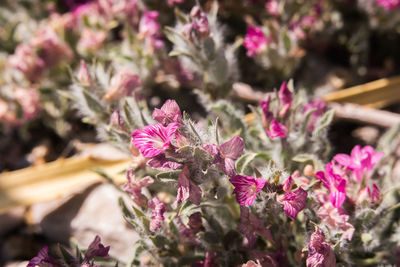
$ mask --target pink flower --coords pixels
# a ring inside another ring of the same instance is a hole
[[[287,130],[286,126],[280,123],[278,123],[276,119],[274,119],[269,126],[268,130],[267,128],[267,133],[270,138],[274,138],[281,137],[283,138],[287,136]]]
[[[14,89],[14,93],[16,101],[20,104],[21,107],[23,112],[23,116],[25,120],[33,119],[39,111],[41,109],[39,92],[34,88],[27,88],[29,89],[21,88],[18,87]]]
[[[199,6],[194,6],[191,11],[190,14],[191,21],[190,23],[185,25],[184,28],[183,33],[188,39],[193,41],[196,40],[203,40],[207,38],[209,36],[210,32],[209,24],[207,16],[200,8]]]
[[[204,149],[214,156],[214,164],[217,164],[221,170],[222,170],[230,177],[236,175],[235,163],[234,160],[238,158],[242,153],[244,149],[244,143],[242,138],[238,136],[234,136],[234,137],[219,146],[213,145],[215,144],[210,144],[204,145]]]
[[[118,108],[116,108],[110,117],[110,124],[117,128],[118,129],[124,131],[126,130],[124,121],[121,116],[120,112]]]
[[[184,2],[186,0],[167,0],[167,2],[169,6],[173,6],[175,4],[179,4]]]
[[[47,67],[52,67],[58,65],[62,61],[67,61],[72,59],[74,55],[72,49],[63,41],[60,38],[54,30],[48,27],[43,29],[36,35],[32,41],[32,45],[37,49],[39,57],[44,61]]]
[[[165,171],[174,170],[178,169],[182,167],[182,164],[171,160],[167,159],[164,154],[160,154],[152,158],[147,161],[147,165],[154,169],[161,171]]]
[[[144,11],[140,20],[139,25],[139,36],[141,39],[146,41],[150,47],[155,49],[157,50],[161,49],[164,45],[164,43],[161,38],[160,35],[160,24],[156,21],[159,16],[159,15],[158,11]]]
[[[266,4],[265,6],[268,12],[271,16],[278,16],[280,15],[279,8],[279,1],[277,0],[269,0]]]
[[[131,70],[125,68],[116,73],[111,79],[109,88],[103,98],[106,100],[117,100],[125,96],[131,96],[136,88],[142,85],[140,77]]]
[[[358,205],[368,199],[371,204],[379,204],[379,203],[381,199],[381,195],[379,187],[374,183],[372,186],[372,191],[368,186],[361,190],[360,191],[356,201]]]
[[[235,187],[233,191],[234,194],[236,194],[236,198],[237,202],[241,205],[252,205],[255,199],[257,194],[264,186],[266,182],[263,178],[260,178],[256,179],[256,178],[244,175],[237,175],[235,176],[229,180]]]
[[[246,35],[243,42],[245,47],[247,50],[247,56],[252,57],[257,54],[267,49],[267,46],[271,39],[266,37],[262,31],[260,27],[252,26],[248,26]]]
[[[346,186],[346,180],[343,179],[338,175],[334,173],[332,167],[332,163],[328,163],[325,168],[325,173],[321,171],[320,171],[316,173],[316,177],[322,181],[325,186],[330,192],[330,201],[336,208],[340,208],[344,202],[346,198],[346,192],[345,194]]]
[[[266,100],[262,100],[260,101],[260,105],[262,110],[263,116],[262,121],[263,119],[263,124],[269,137],[271,138],[282,137],[286,137],[287,135],[287,130],[286,126],[280,123],[278,123],[273,114],[270,110],[269,111],[270,107],[271,96],[269,96]],[[289,99],[285,92],[282,96],[283,101],[287,101]]]
[[[35,49],[32,45],[26,44],[20,44],[16,49],[13,55],[8,58],[8,64],[12,67],[17,69],[22,72],[27,79],[32,82],[35,82],[41,79],[45,66],[44,60],[38,57],[36,53]]]
[[[396,9],[400,7],[400,0],[376,0],[377,5],[378,5],[384,8],[384,10],[388,11],[394,9]]]
[[[107,37],[107,33],[103,31],[88,29],[84,29],[78,42],[77,46],[79,50],[79,51],[83,51],[85,52],[90,51],[94,52],[102,48],[104,42]]]
[[[298,189],[292,192],[285,193],[285,195],[279,199],[279,202],[284,205],[284,212],[285,214],[293,219],[296,219],[298,212],[299,212],[305,208],[306,204],[307,192],[300,187]]]
[[[279,113],[279,117],[282,118],[284,118],[289,110],[291,106],[291,104],[293,100],[293,94],[289,89],[286,82],[283,82],[278,93],[278,95],[281,105],[281,109]]]
[[[160,201],[157,197],[152,198],[154,199],[149,200],[148,205],[148,206],[152,211],[150,226],[150,230],[153,232],[157,231],[161,226],[162,222],[165,220],[164,215],[164,214],[166,210],[166,205]]]
[[[358,145],[352,149],[350,156],[346,154],[337,154],[334,158],[334,160],[352,172],[354,177],[356,181],[361,182],[365,173],[367,174],[367,179],[369,173],[378,162],[380,161],[384,154],[383,152],[376,153],[373,147],[369,146],[366,146],[362,148]]]
[[[196,184],[194,184],[190,179],[189,181],[190,174],[189,170],[187,166],[185,166],[181,172],[178,181],[178,187],[176,200],[173,205],[175,207],[180,203],[184,201],[188,200],[197,205],[201,204],[200,203],[200,200],[202,196],[202,191],[200,187]]]
[[[308,255],[306,263],[308,267],[318,267],[322,266],[327,267],[333,267],[336,265],[336,261],[334,253],[331,248],[329,244],[325,241],[325,237],[323,232],[318,228],[311,236],[310,241],[308,244]]]
[[[315,109],[313,113],[310,115],[308,123],[307,130],[308,132],[312,132],[314,129],[317,121],[320,116],[323,115],[324,112],[326,108],[326,104],[323,100],[317,99],[316,99],[304,106],[302,113],[304,114],[308,112],[309,110],[314,109]]]
[[[145,206],[147,201],[146,197],[140,192],[142,192],[142,188],[146,187],[152,184],[155,181],[149,176],[147,176],[140,180],[137,179],[133,171],[134,170],[128,170],[127,173],[127,178],[128,182],[124,184],[124,191],[130,194],[133,201],[139,206]]]
[[[101,242],[101,239],[97,234],[95,238],[92,242],[85,253],[85,261],[89,261],[93,259],[95,257],[107,258],[109,257],[108,253],[110,248],[110,246],[105,247]]]
[[[31,259],[27,265],[27,267],[46,266],[58,266],[58,264],[55,260],[55,259],[48,255],[48,248],[49,247],[45,246],[39,252],[37,256]]]
[[[291,189],[293,185],[294,181],[293,183],[293,179],[292,176],[289,176],[285,181],[283,185],[283,189],[286,193],[287,192],[291,191]]]
[[[274,117],[273,113],[269,110],[270,103],[271,99],[271,96],[268,96],[267,100],[261,100],[260,102],[260,106],[262,110],[263,118],[263,124],[267,129],[267,127],[273,119]]]
[[[164,151],[171,148],[171,143],[174,139],[175,134],[179,126],[177,123],[171,123],[166,127],[159,123],[155,124],[146,126],[142,129],[136,129],[132,135],[132,141],[134,145],[138,148],[144,157],[154,157],[160,154]]]
[[[238,231],[242,233],[245,237],[245,241],[246,245],[250,247],[253,246],[256,240],[257,236],[261,236],[261,237],[265,238],[271,242],[274,243],[271,233],[268,228],[264,226],[263,222],[256,217],[255,215],[250,212],[249,208],[244,206],[240,206],[240,223],[238,226]]]
[[[193,229],[188,228],[183,224],[182,220],[178,217],[177,216],[174,220],[177,226],[180,237],[182,243],[191,245],[195,245],[197,243],[196,238],[196,231],[192,230]]]
[[[165,126],[172,122],[180,123],[182,122],[181,117],[181,112],[179,107],[175,100],[167,100],[160,109],[155,109],[152,114],[153,119],[157,121]]]
[[[349,240],[351,240],[355,229],[353,225],[348,222],[349,216],[342,211],[332,205],[332,204],[329,200],[328,202],[329,196],[319,192],[315,194],[320,205],[320,207],[317,211],[317,215],[321,218],[321,223],[324,223],[328,225],[332,231],[340,231],[342,234],[342,238]]]

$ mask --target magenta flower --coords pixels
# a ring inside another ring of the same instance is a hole
[[[173,205],[175,207],[180,203],[184,201],[188,200],[197,205],[201,204],[200,203],[200,200],[202,196],[202,191],[200,187],[189,180],[190,174],[189,170],[187,166],[185,166],[181,172],[178,181],[178,187],[176,200]]]
[[[285,214],[293,219],[296,219],[298,212],[299,212],[305,208],[306,204],[307,192],[300,187],[298,189],[292,192],[285,193],[283,197],[279,199],[279,202],[284,205],[284,212]]]
[[[267,128],[267,133],[270,138],[274,138],[281,137],[283,138],[287,136],[287,130],[286,126],[280,123],[279,124],[275,118],[270,124],[268,130]]]
[[[8,64],[12,67],[19,70],[30,82],[35,82],[41,79],[45,66],[44,60],[38,57],[36,53],[35,49],[32,45],[26,44],[21,44],[15,49],[15,53],[8,58]]]
[[[240,206],[240,223],[238,226],[238,231],[242,233],[245,237],[245,241],[246,245],[250,247],[253,246],[256,240],[257,236],[261,236],[261,237],[265,238],[271,242],[274,243],[270,230],[264,226],[263,222],[250,212],[249,208],[244,206]]]
[[[286,193],[287,192],[291,191],[291,189],[294,183],[292,176],[289,176],[285,181],[283,185],[283,189]]]
[[[160,154],[164,151],[171,148],[171,143],[179,126],[177,123],[171,123],[166,127],[159,123],[155,124],[146,126],[142,129],[136,129],[132,135],[132,141],[134,145],[138,148],[144,157],[154,157]]]
[[[105,31],[88,29],[84,29],[81,34],[81,36],[77,44],[78,49],[79,51],[88,52],[94,52],[102,48],[105,41],[107,37],[107,33]]]
[[[279,114],[280,118],[284,118],[289,110],[291,106],[293,99],[293,94],[289,89],[286,82],[283,82],[278,93],[278,96],[281,104],[281,108]]]
[[[182,242],[185,244],[194,245],[197,243],[196,238],[196,231],[192,230],[193,229],[188,228],[183,224],[182,220],[178,217],[177,216],[174,220],[177,226],[181,241]]]
[[[309,110],[314,109],[315,109],[313,113],[310,115],[308,123],[307,130],[308,132],[312,132],[314,129],[317,121],[320,116],[322,116],[325,111],[326,107],[326,103],[322,100],[320,99],[316,99],[304,106],[302,113],[304,114],[308,112]]]
[[[201,10],[199,6],[194,6],[191,11],[190,14],[191,21],[190,23],[185,25],[184,27],[183,34],[190,40],[202,40],[206,39],[209,35],[210,33],[210,29],[208,19],[206,14]]]
[[[242,138],[238,136],[235,136],[219,146],[211,144],[204,145],[204,149],[214,156],[214,164],[217,164],[220,169],[224,171],[227,176],[231,177],[236,175],[235,163],[234,160],[238,158],[242,153],[244,149],[244,143]]]
[[[233,191],[234,194],[236,194],[236,198],[237,202],[241,205],[252,205],[255,199],[257,194],[264,186],[266,182],[263,178],[260,178],[256,179],[256,178],[244,175],[237,175],[235,176],[229,180],[235,187]]]
[[[148,201],[148,206],[152,211],[150,226],[150,230],[153,232],[157,231],[161,226],[162,222],[165,220],[164,215],[164,214],[166,210],[166,205],[160,201],[157,197],[154,197],[154,198]]]
[[[278,16],[280,15],[279,8],[279,1],[277,0],[269,0],[266,4],[265,6],[268,12],[271,16]]]
[[[137,179],[133,171],[134,170],[128,170],[127,173],[127,178],[128,182],[124,184],[124,191],[130,194],[133,201],[139,206],[145,206],[147,201],[146,197],[141,193],[143,187],[146,187],[152,184],[155,181],[149,176],[147,176],[140,180]]]
[[[89,262],[91,260],[95,257],[107,258],[109,257],[108,253],[110,248],[110,246],[105,247],[101,242],[101,239],[97,234],[95,238],[92,242],[85,253],[85,261]]]
[[[159,15],[158,11],[144,11],[141,17],[139,24],[139,36],[141,39],[146,41],[150,47],[155,49],[157,50],[161,49],[164,45],[164,43],[161,38],[160,33],[160,24],[156,21],[159,16]]]
[[[27,266],[28,267],[34,267],[38,266],[49,267],[54,267],[61,266],[55,260],[55,259],[48,255],[48,247],[46,246],[39,251],[38,255],[30,260]]]
[[[179,107],[175,100],[167,100],[160,109],[155,108],[152,114],[153,119],[157,121],[165,126],[172,122],[180,123],[182,122],[181,117],[181,112]]]
[[[384,154],[383,152],[375,152],[374,148],[370,146],[366,146],[362,148],[358,145],[352,149],[350,156],[346,154],[337,154],[334,158],[334,160],[352,172],[355,180],[359,182],[362,181],[363,177],[365,173],[368,175],[375,165],[380,161]]]
[[[111,78],[110,82],[110,86],[103,98],[106,100],[117,100],[125,96],[131,96],[136,88],[140,87],[142,85],[140,77],[131,70],[126,68],[119,71]]]
[[[269,110],[270,100],[271,102],[271,96],[268,96],[267,100],[262,100],[260,101],[260,105],[262,110],[263,116],[263,123],[265,127],[270,124],[274,117],[273,113]]]
[[[374,183],[372,186],[372,191],[369,186],[366,187],[359,192],[356,202],[359,204],[367,200],[372,204],[377,204],[379,203],[381,199],[381,195],[379,187]]]
[[[378,5],[384,8],[384,10],[388,11],[391,10],[396,9],[400,7],[400,0],[376,0],[377,5]]]
[[[287,130],[286,126],[280,123],[278,123],[273,114],[269,109],[271,99],[270,95],[266,100],[262,100],[260,101],[260,105],[262,110],[263,116],[262,121],[263,119],[263,124],[269,137],[271,138],[282,137],[286,137],[287,135]],[[285,92],[284,97],[282,94],[283,101],[287,101],[289,99]]]
[[[325,237],[323,232],[318,228],[311,236],[310,241],[308,244],[308,256],[306,261],[307,267],[318,267],[322,266],[327,267],[332,267],[336,266],[336,260],[335,255],[330,246],[329,243],[325,242]]]
[[[167,0],[167,2],[169,6],[173,6],[175,4],[179,4],[184,2],[186,0]]]
[[[332,165],[332,163],[328,163],[325,168],[325,174],[322,170],[316,173],[316,177],[322,181],[325,186],[330,192],[330,201],[333,205],[334,207],[339,208],[341,207],[344,202],[346,198],[346,192],[345,194],[346,186],[346,180],[341,178],[340,176],[333,172]]]
[[[262,31],[260,27],[252,26],[248,26],[246,35],[243,42],[245,47],[247,50],[247,56],[252,57],[257,54],[267,49],[267,46],[271,39],[266,37]]]
[[[34,37],[32,41],[32,45],[37,49],[39,57],[45,62],[46,66],[50,67],[55,66],[62,61],[66,61],[72,59],[74,56],[72,49],[63,41],[60,38],[55,31],[55,30],[50,27],[47,27],[38,32],[38,34]]]

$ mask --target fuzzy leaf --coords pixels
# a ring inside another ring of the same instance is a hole
[[[333,109],[326,111],[318,121],[315,129],[313,132],[313,136],[316,137],[320,134],[322,130],[329,126],[332,121],[334,117],[335,112],[334,109]]]
[[[269,154],[262,152],[258,152],[260,153],[247,153],[241,156],[236,162],[236,169],[238,173],[244,174],[245,171],[248,166],[254,159],[258,158],[263,159],[267,161],[271,160],[271,158]]]
[[[162,182],[168,183],[169,182],[177,182],[178,179],[181,171],[167,171],[165,172],[161,172],[156,175],[156,178],[160,180]]]
[[[317,158],[313,155],[309,154],[298,154],[292,158],[292,162],[293,161],[301,163],[311,162],[316,170],[322,170],[323,168],[323,163]]]

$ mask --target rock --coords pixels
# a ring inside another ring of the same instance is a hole
[[[378,128],[370,126],[365,126],[363,127],[362,127],[355,129],[352,133],[353,136],[360,139],[369,145],[375,145],[380,133]]]
[[[104,245],[112,247],[109,254],[125,262],[130,260],[134,242],[139,238],[137,234],[124,220],[118,204],[118,198],[122,194],[110,184],[100,184],[88,188],[83,192],[63,201],[57,200],[50,203],[36,205],[32,210],[32,221],[40,224],[41,230],[45,236],[52,240],[60,242],[67,243],[70,237],[73,237],[82,248],[86,248],[93,240],[96,235],[100,236]],[[127,204],[130,200],[126,197]]]
[[[27,261],[18,261],[20,262],[14,262],[8,263],[3,267],[26,267],[29,262]]]

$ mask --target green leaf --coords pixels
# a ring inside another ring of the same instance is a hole
[[[326,111],[318,121],[315,129],[313,132],[313,136],[316,137],[320,134],[322,130],[329,126],[332,121],[334,117],[335,112],[334,109],[333,109]]]
[[[322,170],[323,168],[323,164],[318,158],[311,154],[307,154],[306,153],[302,154],[298,154],[292,158],[292,162],[293,161],[301,163],[311,162],[316,170]]]
[[[185,14],[178,8],[176,7],[174,10],[175,16],[177,19],[178,20],[183,24],[187,24],[188,22],[188,21]]]
[[[162,182],[168,183],[169,182],[177,182],[178,179],[181,171],[179,170],[177,171],[171,171],[161,172],[156,175],[156,178]]]
[[[118,197],[120,198],[118,200],[121,211],[125,220],[135,229],[139,228],[139,226],[137,222],[135,220],[135,216],[127,207],[122,197]]]
[[[253,160],[257,158],[266,160],[267,161],[271,160],[271,156],[264,152],[260,152],[258,153],[247,153],[242,155],[236,162],[236,169],[238,173],[244,174],[245,171],[248,166]]]
[[[284,45],[286,51],[289,52],[291,48],[291,41],[287,33],[287,31],[283,31],[282,36],[283,41]]]
[[[82,92],[88,107],[89,107],[92,112],[93,110],[95,114],[104,114],[105,111],[104,108],[98,99],[97,99],[85,90],[82,91]]]
[[[162,248],[169,243],[169,241],[165,236],[159,235],[154,236],[150,237],[151,240],[156,247],[161,249]]]
[[[75,257],[70,254],[62,245],[59,245],[59,248],[61,252],[61,254],[65,262],[69,264],[73,263],[75,259]]]

